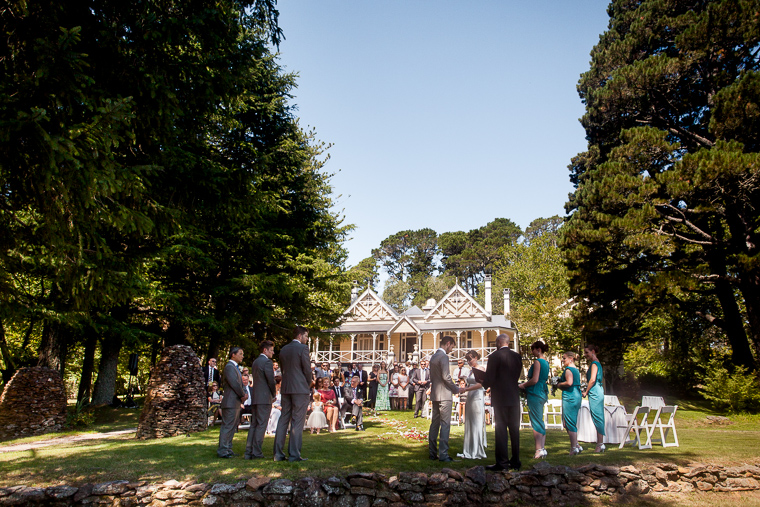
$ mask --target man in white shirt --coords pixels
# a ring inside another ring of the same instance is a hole
[[[459,359],[457,363],[457,367],[454,371],[453,378],[458,382],[459,379],[469,377],[470,371],[468,367],[464,365],[464,359]]]

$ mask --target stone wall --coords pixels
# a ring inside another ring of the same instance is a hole
[[[760,490],[760,464],[729,467],[700,464],[681,466],[673,464],[616,467],[591,464],[575,468],[553,466],[543,461],[529,471],[490,473],[481,466],[470,468],[462,473],[447,468],[429,475],[422,473],[403,473],[390,477],[376,473],[357,473],[346,476],[321,479],[306,477],[296,481],[258,477],[234,484],[212,484],[170,481],[158,485],[144,482],[116,481],[75,487],[62,485],[48,488],[36,488],[21,486],[0,489],[0,506],[53,504],[62,506],[89,505],[130,507],[192,506],[240,506],[244,505],[338,507],[398,507],[417,504],[458,506],[491,504],[552,505],[584,505],[594,498],[605,498],[612,502],[635,496],[656,497],[659,493],[705,491],[728,492]]]
[[[206,406],[207,398],[204,378],[199,359],[190,346],[183,345],[173,345],[163,350],[159,361],[152,369],[143,409],[140,416],[136,438],[143,439],[168,437],[203,431],[207,428]]]
[[[0,398],[0,440],[10,439],[47,433],[61,431],[66,423],[67,409],[67,400],[64,384],[59,373],[55,370],[45,367],[26,367],[18,370],[7,384]]]

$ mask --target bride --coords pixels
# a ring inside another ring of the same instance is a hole
[[[486,437],[484,391],[482,385],[478,383],[475,377],[475,371],[478,365],[478,360],[480,356],[475,350],[471,350],[464,356],[471,370],[467,380],[467,386],[464,390],[468,393],[465,408],[465,424],[463,453],[457,455],[467,459],[481,459],[487,457],[485,450],[487,446]]]

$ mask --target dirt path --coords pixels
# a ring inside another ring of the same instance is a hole
[[[116,431],[101,433],[91,433],[66,437],[55,438],[28,443],[5,446],[0,447],[0,453],[25,451],[33,449],[47,447],[81,441],[109,438],[136,432],[137,428],[131,428],[131,429]]]

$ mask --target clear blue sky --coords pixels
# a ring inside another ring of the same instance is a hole
[[[333,144],[326,170],[331,173],[336,207],[356,228],[347,244],[350,267],[369,255],[383,239],[400,230],[430,227],[439,233],[477,228],[499,217],[510,218],[524,229],[535,218],[563,214],[570,187],[567,167],[572,156],[586,149],[584,132],[578,121],[585,111],[575,89],[581,73],[589,69],[589,53],[607,27],[607,1],[593,0],[482,1],[416,0],[280,0],[280,25],[286,37],[280,47],[280,63],[286,71],[299,73],[294,103],[303,128],[314,127],[320,140]]]

